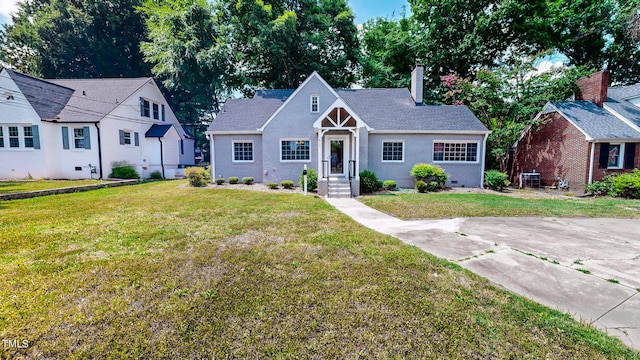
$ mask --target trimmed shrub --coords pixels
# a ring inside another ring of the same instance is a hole
[[[220,185],[224,184],[225,180],[225,179],[221,177],[222,178],[218,178],[215,180],[216,184]]]
[[[632,172],[613,175],[608,176],[602,181],[586,185],[585,192],[591,195],[599,196],[603,196],[607,195],[611,196],[640,199],[640,170],[635,168]]]
[[[383,183],[383,187],[387,190],[391,191],[395,191],[396,189],[397,183],[393,180],[385,180]]]
[[[274,182],[269,182],[267,185],[269,189],[278,189],[278,183]]]
[[[502,191],[504,187],[510,186],[510,182],[508,179],[508,174],[504,173],[497,170],[490,170],[485,172],[485,185],[491,189],[498,191]]]
[[[432,164],[422,163],[414,165],[410,173],[411,176],[415,177],[417,181],[420,180],[426,184],[437,183],[433,186],[429,186],[430,189],[435,189],[430,191],[437,191],[445,188],[445,185],[449,177],[446,173],[440,166]]]
[[[205,186],[209,183],[211,179],[209,171],[207,169],[200,167],[187,167],[185,170],[185,174],[188,180],[190,185],[196,187],[201,187]]]
[[[139,179],[140,176],[133,165],[125,161],[115,161],[111,163],[112,168],[112,172],[109,174],[109,178],[124,179]]]
[[[149,179],[157,180],[161,180],[164,178],[159,170],[157,170],[150,173]]]
[[[254,178],[252,177],[243,177],[242,180],[243,184],[248,185],[252,185],[254,181]]]
[[[420,180],[418,180],[415,185],[416,190],[420,193],[424,193],[427,192],[427,185],[424,181]]]
[[[308,191],[312,191],[316,190],[317,186],[318,177],[317,172],[313,169],[309,168],[308,170],[307,168],[307,189]],[[300,187],[303,188],[304,186],[304,175],[301,173],[299,181]]]
[[[228,180],[229,184],[237,184],[239,182],[239,178],[237,177],[230,177],[226,180]]]
[[[360,179],[360,191],[363,193],[372,193],[381,189],[383,185],[382,181],[379,180],[374,172],[369,170],[365,170],[359,173]]]
[[[611,196],[615,196],[613,185],[607,178],[603,181],[597,181],[592,183],[585,186],[585,193],[595,196],[605,196],[609,195]]]
[[[285,189],[293,189],[294,185],[294,182],[291,180],[284,180],[279,184]]]
[[[640,199],[640,169],[635,169],[630,173],[623,173],[615,176],[611,178],[611,182],[616,196],[620,197],[636,199]]]

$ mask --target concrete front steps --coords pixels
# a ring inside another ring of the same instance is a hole
[[[330,178],[328,182],[328,187],[327,198],[352,198],[351,190],[351,186],[349,181],[345,179],[336,179]]]

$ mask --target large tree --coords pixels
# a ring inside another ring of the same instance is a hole
[[[253,86],[268,88],[295,88],[314,70],[319,72],[328,83],[335,87],[347,87],[355,81],[359,50],[356,28],[354,24],[354,15],[345,0],[221,0],[219,7],[221,16],[231,25],[234,49],[239,56],[238,66],[246,84]]]
[[[100,77],[144,76],[149,75],[149,67],[143,62],[139,47],[140,42],[145,39],[146,32],[142,15],[133,8],[141,4],[141,0],[78,0],[74,1],[58,0],[25,0],[19,4],[19,9],[12,17],[12,24],[5,24],[0,32],[0,46],[2,50],[2,61],[19,70],[35,75],[51,78],[77,78]]]

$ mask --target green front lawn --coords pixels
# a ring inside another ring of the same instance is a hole
[[[34,180],[32,181],[0,181],[0,194],[35,191],[38,190],[44,190],[75,186],[89,185],[98,184],[104,182],[100,180]]]
[[[405,220],[410,219],[471,217],[511,217],[516,216],[591,217],[640,218],[640,200],[632,200],[608,198],[523,198],[497,194],[471,193],[457,193],[444,192],[423,194],[407,193],[395,193],[360,197],[359,200],[370,207]]]
[[[474,274],[363,227],[316,197],[294,194],[177,187],[185,181],[172,181],[21,200],[0,202],[0,338],[29,342],[26,349],[1,348],[1,357],[84,358],[428,358],[635,358],[637,354],[623,346],[621,342],[580,324],[565,315],[499,289]]]

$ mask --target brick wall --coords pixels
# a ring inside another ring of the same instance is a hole
[[[576,100],[594,101],[598,106],[603,107],[603,102],[607,101],[607,91],[609,79],[609,72],[603,71],[592,74],[592,76],[580,78],[577,82],[580,91],[576,95]]]
[[[543,117],[543,121],[537,126],[531,128],[519,142],[514,154],[513,169],[511,175],[511,181],[517,184],[519,173],[528,173],[535,169],[541,176],[542,185],[551,186],[556,184],[558,178],[568,180],[571,192],[580,193],[584,191],[584,187],[588,179],[588,169],[590,145],[585,139],[584,135],[568,121],[557,113],[551,113]]]
[[[624,173],[631,172],[633,169],[599,169],[599,163],[600,145],[598,142],[595,147],[595,153],[593,177],[593,181],[603,181],[604,177],[608,175]],[[634,160],[634,168],[640,169],[640,143],[637,143],[636,146]]]

